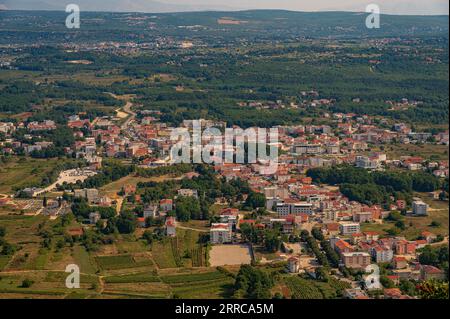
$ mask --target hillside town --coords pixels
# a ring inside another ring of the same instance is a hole
[[[415,298],[399,290],[400,281],[446,280],[447,275],[443,269],[420,262],[420,255],[427,247],[448,242],[448,234],[436,234],[431,231],[422,231],[413,238],[399,234],[405,229],[404,217],[411,219],[428,216],[433,209],[418,195],[404,196],[394,193],[382,204],[356,198],[352,193],[345,195],[337,184],[318,177],[321,171],[339,170],[339,166],[366,172],[369,176],[381,172],[398,172],[427,173],[439,180],[449,179],[448,160],[425,158],[405,152],[395,153],[396,148],[410,146],[449,145],[449,131],[434,133],[415,132],[405,123],[393,123],[384,118],[335,113],[324,115],[329,124],[315,125],[277,126],[279,140],[276,146],[279,151],[278,168],[274,174],[260,174],[257,163],[213,163],[211,167],[215,177],[225,182],[246,181],[250,192],[234,198],[217,197],[211,199],[220,209],[210,216],[205,230],[211,249],[210,256],[217,255],[218,261],[209,261],[214,265],[262,263],[286,263],[286,272],[293,274],[303,273],[315,279],[322,275],[319,270],[326,266],[331,268],[331,276],[350,282],[344,294],[347,298],[363,299],[373,297],[368,286],[361,281],[368,266],[375,264],[383,268],[382,282],[376,289],[384,288],[382,296],[393,299]],[[0,207],[22,207],[33,215],[43,214],[54,220],[74,211],[74,203],[81,201],[90,208],[81,228],[70,230],[75,235],[93,227],[108,227],[110,215],[101,212],[110,207],[117,215],[126,210],[131,211],[137,227],[143,229],[160,225],[164,236],[175,238],[180,227],[185,228],[183,220],[178,220],[176,203],[182,198],[192,198],[196,202],[206,195],[197,189],[179,188],[173,197],[149,197],[139,191],[140,184],[124,184],[116,194],[106,194],[99,188],[82,186],[96,175],[102,175],[105,161],[115,160],[135,165],[136,169],[150,171],[176,166],[170,160],[170,151],[177,141],[171,140],[171,133],[174,128],[159,120],[161,112],[135,109],[135,114],[128,106],[125,117],[107,116],[90,119],[83,114],[74,114],[68,118],[65,126],[73,134],[74,144],[63,146],[61,156],[81,160],[82,166],[63,171],[49,185],[28,187],[0,198]],[[60,129],[60,125],[51,120],[25,122],[0,122],[0,153],[4,156],[28,156],[41,158],[58,149],[48,137],[50,132]],[[439,200],[448,200],[448,193],[438,188],[429,189],[425,186],[419,195]],[[204,128],[225,128],[227,123],[202,119],[197,122]],[[183,173],[183,178],[194,180],[200,175],[194,171]],[[396,226],[387,234],[383,227],[387,221],[394,221]],[[192,131],[193,121],[184,120],[181,126]],[[223,261],[221,249],[229,249],[229,259]],[[273,253],[269,258],[256,247],[260,246]],[[248,103],[248,107],[265,107],[254,103]],[[304,96],[319,94],[302,92]],[[204,146],[209,140],[202,139]],[[327,103],[321,100],[312,103]],[[50,196],[57,191],[59,196]]]

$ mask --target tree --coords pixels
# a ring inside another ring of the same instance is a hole
[[[31,287],[34,283],[35,282],[27,278],[23,280],[21,286],[19,287],[23,288],[27,288]]]
[[[278,235],[275,231],[271,230],[272,231],[266,231],[265,233],[265,237],[264,241],[265,249],[269,252],[273,253],[278,251],[279,250],[281,245],[281,241]]]
[[[266,198],[264,194],[254,192],[250,192],[245,203],[245,206],[253,208],[253,209],[265,207],[266,205]]]
[[[129,212],[122,212],[117,220],[116,225],[119,232],[119,233],[124,234],[130,234],[134,232],[137,226],[137,223],[136,218],[134,214]]]
[[[4,237],[6,234],[6,228],[4,226],[0,226],[0,237]]]
[[[427,281],[422,283],[417,286],[417,288],[419,295],[422,299],[449,299],[448,282],[440,282],[432,280],[431,281]]]
[[[252,266],[248,265],[242,265],[236,277],[234,288],[234,296],[237,297],[253,299],[267,299],[271,297],[270,289],[272,288],[274,283],[272,278],[265,272]]]

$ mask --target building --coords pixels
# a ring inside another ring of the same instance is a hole
[[[345,236],[347,235],[351,235],[356,233],[360,233],[360,224],[358,223],[340,223],[339,229],[341,234]]]
[[[294,154],[301,155],[307,154],[312,155],[314,155],[324,153],[325,150],[323,149],[321,144],[302,144],[298,145],[295,145],[292,150]]]
[[[428,209],[428,205],[422,201],[421,200],[417,200],[413,202],[412,206],[414,215],[422,216],[426,216],[427,214]]]
[[[293,256],[288,259],[288,269],[290,273],[298,273],[300,269],[300,258],[298,257]]]
[[[406,269],[408,267],[408,263],[405,257],[401,256],[397,256],[393,258],[392,262],[395,269]]]
[[[144,219],[149,218],[147,217],[155,218],[157,215],[158,211],[158,207],[155,205],[148,205],[144,208],[143,215]]]
[[[166,230],[166,235],[169,237],[175,237],[176,235],[176,221],[174,217],[168,217],[166,220],[165,224]]]
[[[282,217],[290,215],[294,215],[305,214],[312,215],[313,211],[313,203],[299,202],[297,203],[279,203],[276,205],[276,209],[279,216]]]
[[[436,267],[429,265],[423,265],[421,268],[421,276],[422,280],[432,280],[430,279],[439,280],[445,280],[446,276],[444,271]]]
[[[369,169],[377,169],[380,167],[380,163],[378,159],[379,158],[375,158],[364,156],[357,156],[356,159],[355,163],[356,167],[360,168]]]
[[[342,255],[344,253],[353,252],[354,250],[352,246],[347,242],[343,240],[339,239],[338,240],[330,242],[334,248],[336,252]]]
[[[178,191],[178,195],[184,197],[193,197],[198,198],[198,192],[197,190],[187,189],[179,189]]]
[[[371,264],[371,257],[368,253],[362,252],[350,252],[346,253],[342,253],[341,255],[343,264],[348,268],[357,269],[364,269],[369,265]]]
[[[373,221],[373,213],[371,212],[357,212],[353,214],[353,221],[355,222],[362,223],[369,222]]]
[[[360,288],[350,288],[345,290],[343,294],[344,297],[350,299],[369,299],[369,298],[365,291]]]
[[[100,220],[101,216],[98,212],[93,212],[89,214],[89,218],[90,224],[95,224]]]
[[[371,248],[370,248],[369,252],[376,263],[388,263],[392,261],[394,255],[392,250],[386,247],[376,246]]]
[[[95,203],[99,202],[99,191],[96,189],[77,189],[75,190],[74,191],[74,197],[77,198],[82,198],[86,199],[89,203]]]
[[[210,234],[210,239],[212,244],[219,244],[230,243],[232,240],[232,233],[231,228],[230,228],[228,223],[214,223],[211,225]]]
[[[173,200],[171,199],[162,199],[159,204],[160,206],[160,211],[166,213],[173,210]]]

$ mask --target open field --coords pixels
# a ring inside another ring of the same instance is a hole
[[[13,160],[7,163],[0,163],[0,193],[13,193],[15,188],[23,188],[29,186],[35,186],[40,185],[42,178],[49,174],[54,169],[57,164],[61,164],[66,161],[70,161],[71,160],[49,159],[14,158]]]
[[[428,216],[419,217],[411,216],[406,216],[404,221],[407,228],[399,233],[400,236],[404,236],[408,239],[413,240],[417,238],[424,231],[428,231],[437,235],[441,235],[445,236],[449,234],[449,227],[448,223],[449,215],[449,210],[448,201],[441,201],[432,199],[426,194],[420,194],[419,196],[428,204],[431,206],[428,212]],[[376,231],[384,235],[386,234],[385,230],[394,227],[395,222],[384,221],[384,224],[365,223],[361,224],[362,231]],[[439,222],[439,226],[436,227],[430,226],[433,221]]]
[[[387,154],[388,159],[398,159],[402,156],[419,156],[429,160],[448,160],[449,156],[448,150],[448,146],[444,145],[422,144],[424,145],[406,144],[397,144],[399,145],[385,146],[383,151]]]
[[[247,245],[215,245],[211,247],[210,256],[210,265],[213,267],[218,266],[231,265],[250,264],[252,259],[250,249]]]

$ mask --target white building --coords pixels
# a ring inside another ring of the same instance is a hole
[[[157,215],[158,209],[156,205],[149,205],[145,207],[143,212],[143,216],[145,219],[149,217],[155,218]]]
[[[277,206],[277,212],[280,217],[281,217],[289,215],[297,215],[302,213],[310,215],[313,213],[313,204],[304,202],[300,202],[298,203],[278,203]]]
[[[341,234],[345,236],[345,235],[349,235],[357,233],[360,233],[360,224],[358,223],[340,223],[339,229]]]
[[[413,210],[413,214],[421,216],[423,216],[427,215],[428,207],[428,205],[422,201],[420,200],[416,200],[418,201],[414,201],[412,205]]]
[[[198,198],[198,192],[197,190],[187,189],[180,189],[178,190],[178,194],[179,196],[188,197],[193,197]]]
[[[370,248],[369,252],[376,262],[377,263],[387,263],[392,261],[393,257],[393,250],[385,247],[376,246],[378,247],[374,247]]]
[[[210,234],[210,239],[212,244],[219,244],[230,243],[232,238],[232,233],[231,228],[230,228],[228,223],[214,223],[211,225]]]
[[[90,225],[91,224],[95,224],[99,221],[101,217],[99,213],[97,212],[93,212],[89,214]]]

